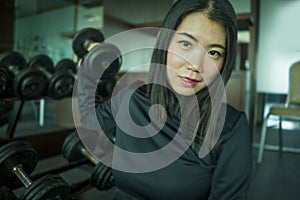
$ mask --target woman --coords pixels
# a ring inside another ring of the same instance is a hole
[[[251,171],[251,149],[248,125],[245,114],[223,103],[224,87],[230,76],[234,64],[237,39],[237,26],[236,17],[232,7],[227,0],[178,0],[172,7],[163,22],[153,54],[149,76],[149,84],[145,85],[138,82],[121,91],[109,101],[102,103],[96,102],[95,111],[100,127],[104,132],[115,129],[114,147],[112,165],[116,188],[114,199],[219,199],[246,199]],[[93,84],[92,76],[84,70],[78,81],[78,91],[81,120],[84,127],[92,129],[100,128],[92,123],[90,109],[95,96],[88,93],[86,88]],[[123,114],[123,107],[128,107],[128,114]],[[89,62],[83,63],[83,70]]]

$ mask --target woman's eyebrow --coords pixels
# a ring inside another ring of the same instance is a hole
[[[220,48],[225,50],[226,49],[224,45],[220,44],[212,44],[208,46],[211,48],[215,47],[216,48]]]
[[[198,42],[198,40],[192,35],[186,32],[178,32],[179,35],[183,35],[188,37],[196,42]]]
[[[178,32],[177,34],[186,36],[187,37],[188,37],[196,42],[198,42],[198,40],[192,35],[186,32]],[[226,49],[224,45],[220,44],[210,44],[209,47],[212,48],[213,47],[220,48],[225,50]]]

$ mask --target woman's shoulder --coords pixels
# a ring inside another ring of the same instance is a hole
[[[237,109],[232,106],[228,105],[226,105],[226,115],[221,134],[215,147],[215,151],[218,152],[218,149],[222,148],[224,145],[228,145],[232,147],[236,145],[244,145],[247,149],[250,143],[250,134],[249,123],[246,115],[245,112],[237,110]]]
[[[237,109],[232,106],[227,104],[226,107],[226,115],[224,123],[223,131],[223,134],[232,134],[240,129],[240,128],[247,129],[249,128],[248,120],[246,115],[244,111],[237,110]]]
[[[240,118],[246,118],[246,115],[244,111],[237,110],[236,108],[228,104],[226,106],[226,116],[225,121],[226,125],[231,127],[235,126],[235,125]]]

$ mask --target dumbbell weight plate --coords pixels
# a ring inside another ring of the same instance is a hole
[[[71,70],[75,75],[77,71],[77,67],[76,64],[73,60],[66,58],[61,60],[56,64],[55,69],[55,71],[58,71]]]
[[[53,200],[58,199],[58,200],[62,199],[66,199],[67,195],[69,194],[70,188],[68,184],[58,175],[55,175],[49,174],[33,182],[26,190],[20,198],[20,200],[44,200],[49,199]]]
[[[19,180],[16,175],[14,175],[12,171],[13,167],[17,166],[17,165],[21,164],[24,170],[27,174],[31,174],[35,167],[36,167],[38,160],[38,154],[35,150],[30,143],[23,141],[16,141],[6,144],[0,148],[0,185],[3,186],[15,181]]]
[[[97,84],[97,89],[100,95],[104,98],[108,98],[112,95],[114,88],[117,83],[119,78],[118,77],[117,75],[111,77],[110,78],[99,81],[98,86]]]
[[[107,79],[117,74],[121,67],[122,63],[122,58],[121,53],[118,47],[112,44],[108,43],[103,43],[94,47],[90,52],[87,58],[86,59],[87,65],[86,65],[91,74],[101,75],[103,76],[99,77],[102,80]]]
[[[7,51],[0,54],[0,66],[3,67],[7,68],[7,69],[12,66],[17,70],[21,70],[25,68],[27,63],[26,60],[22,54],[16,51]]]
[[[14,193],[13,192],[13,191],[6,187],[0,187],[0,199],[3,200],[17,200],[17,199]]]
[[[85,28],[81,30],[74,36],[72,43],[72,48],[74,52],[79,58],[83,58],[88,52],[87,48],[85,45],[86,41],[91,41],[95,42],[100,43],[104,41],[104,37],[101,31],[97,29],[93,28]]]
[[[73,91],[73,86],[75,81],[75,77],[71,74],[67,72],[62,71],[60,72],[56,72],[51,78],[49,82],[48,92],[48,96],[56,100],[71,96]]]
[[[48,93],[49,96],[54,99],[60,99],[71,96],[73,91],[73,87],[75,80],[75,74],[77,70],[76,68],[76,64],[70,59],[61,59],[57,64],[55,68],[55,72],[51,78],[49,82]]]
[[[13,87],[15,95],[19,98],[28,100],[30,99],[34,99],[44,95],[48,86],[48,78],[46,74],[41,70],[37,68],[27,68],[19,73],[14,79],[13,82]]]
[[[93,171],[90,177],[90,180],[91,184],[99,190],[105,190],[109,189],[114,186],[114,179],[112,173],[112,169],[109,167],[101,163],[98,164],[98,165],[94,167]]]
[[[83,145],[77,133],[78,132],[73,132],[66,137],[63,143],[62,150],[62,154],[65,159],[69,162],[79,161],[80,160],[85,159],[85,157],[81,154],[79,149],[82,147],[83,147]]]
[[[10,82],[11,80],[15,75],[13,72],[13,71],[18,72],[22,70],[26,67],[26,60],[22,54],[16,51],[6,51],[0,54],[0,68],[1,66],[0,73],[0,87],[1,87],[0,91],[0,95],[2,95],[9,86],[8,85],[8,78]]]
[[[41,55],[37,55],[31,59],[30,60],[28,63],[28,67],[31,68],[36,68],[40,67],[46,70],[47,72],[54,73],[55,69],[54,68],[54,64],[52,60],[48,55],[44,54],[39,54]]]

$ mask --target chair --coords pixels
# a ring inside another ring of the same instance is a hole
[[[277,149],[275,150],[284,151],[296,152],[300,153],[300,149],[296,149],[290,150],[293,148],[282,147],[282,120],[284,119],[289,120],[300,120],[300,61],[297,62],[293,63],[289,71],[289,89],[286,103],[281,105],[275,105],[271,106],[268,113],[264,119],[263,122],[261,135],[258,154],[257,163],[261,163],[263,154],[263,150],[265,149],[265,143],[267,131],[267,123],[271,115],[278,116],[279,118],[279,145]]]

